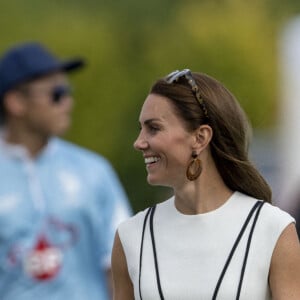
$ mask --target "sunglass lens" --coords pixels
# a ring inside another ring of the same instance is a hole
[[[71,94],[71,90],[70,87],[66,86],[57,86],[59,87],[55,87],[52,93],[52,101],[55,103],[59,103],[64,97],[69,95]]]

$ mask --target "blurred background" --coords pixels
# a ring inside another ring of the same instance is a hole
[[[96,0],[43,0],[12,0],[0,2],[0,50],[1,54],[9,47],[19,42],[36,40],[43,43],[60,57],[81,56],[87,60],[87,66],[83,71],[73,74],[71,78],[76,99],[73,117],[73,126],[65,138],[104,155],[110,160],[117,171],[131,201],[134,211],[138,211],[154,203],[165,199],[170,192],[168,189],[149,186],[146,181],[146,171],[141,154],[135,151],[132,145],[139,131],[138,118],[141,106],[154,80],[176,69],[188,68],[206,73],[218,79],[233,92],[250,118],[254,131],[250,152],[251,157],[273,188],[274,202],[284,206],[284,202],[280,197],[282,180],[281,166],[284,162],[280,136],[285,134],[280,130],[284,109],[282,103],[282,73],[280,69],[280,38],[285,24],[300,13],[300,0],[254,0],[250,1],[234,0],[153,0],[145,2],[138,0],[116,0],[112,1]]]

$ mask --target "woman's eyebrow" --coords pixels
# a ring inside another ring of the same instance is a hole
[[[157,121],[157,122],[161,121],[157,118],[150,118],[152,119],[148,119],[143,122],[146,126],[147,125],[151,123]]]

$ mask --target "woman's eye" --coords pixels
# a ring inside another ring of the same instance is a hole
[[[149,126],[149,131],[151,132],[155,132],[159,131],[159,128],[156,126]]]
[[[161,129],[159,127],[153,126],[149,126],[148,131],[149,129],[149,133],[154,134],[155,134]]]

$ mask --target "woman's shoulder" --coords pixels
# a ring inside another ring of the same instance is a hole
[[[275,204],[265,203],[261,213],[264,218],[270,226],[281,227],[285,227],[289,224],[295,222],[295,220],[289,213],[285,211]]]
[[[147,213],[150,208],[147,208],[137,213],[120,224],[117,231],[121,242],[125,251],[125,252],[130,248],[134,247],[140,243],[140,240],[144,229],[144,221],[146,217]]]
[[[119,226],[118,230],[125,230],[139,227],[139,225],[142,225],[147,213],[150,208],[150,207],[138,212],[129,218],[122,222]]]
[[[166,207],[166,210],[169,205],[170,201],[172,201],[172,196],[171,198],[164,201],[155,205],[138,212],[132,216],[121,223],[118,228],[118,232],[121,238],[121,235],[125,235],[127,236],[129,232],[134,235],[135,233],[139,235],[142,232],[146,218],[147,214],[149,214],[151,208],[155,206],[159,209]]]
[[[274,231],[278,234],[288,225],[291,223],[295,222],[295,220],[289,213],[285,211],[275,204],[272,204],[252,197],[241,193],[237,193],[237,195],[240,199],[238,200],[243,200],[245,205],[249,204],[249,206],[254,204],[258,201],[262,201],[264,205],[262,207],[260,211],[260,215],[259,218],[264,226],[265,229]]]

